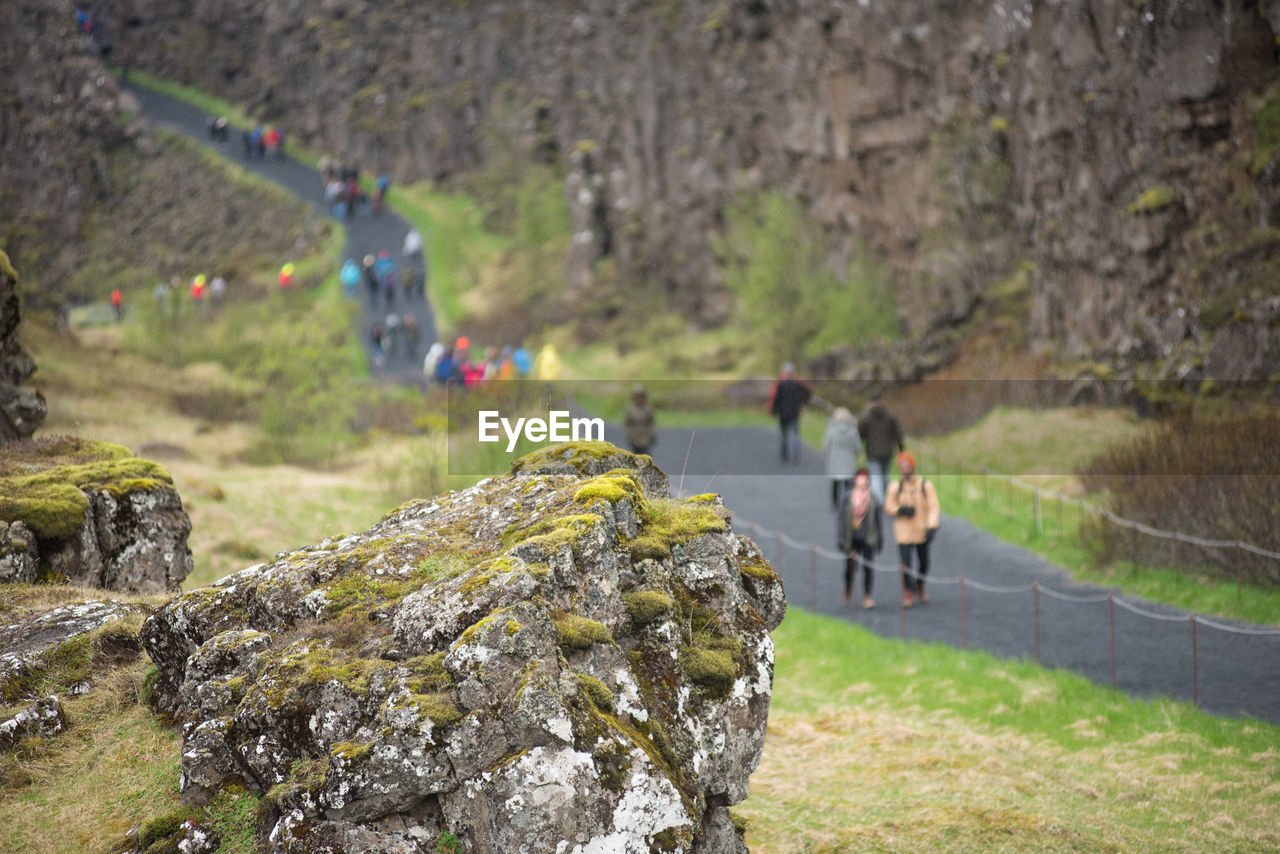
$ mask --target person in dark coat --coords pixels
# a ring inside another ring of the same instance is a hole
[[[848,605],[852,594],[853,582],[858,563],[862,563],[863,579],[863,608],[868,609],[875,607],[872,597],[873,579],[873,570],[870,564],[883,548],[884,542],[882,523],[881,506],[869,486],[869,472],[864,468],[856,472],[851,489],[844,494],[838,513],[837,538],[837,547],[846,556],[843,602]]]
[[[626,408],[624,423],[626,439],[634,454],[648,454],[656,440],[654,410],[642,385],[633,386],[631,400]]]
[[[859,421],[858,429],[867,454],[870,474],[870,487],[880,504],[884,503],[890,461],[896,453],[906,450],[901,427],[896,417],[889,412],[880,401],[879,393],[872,395],[867,410]]]
[[[794,366],[789,363],[783,365],[781,375],[774,385],[770,398],[770,413],[778,418],[781,434],[781,458],[783,462],[790,461],[798,464],[800,453],[799,428],[799,419],[801,412],[812,396],[812,389],[808,384],[797,378]]]

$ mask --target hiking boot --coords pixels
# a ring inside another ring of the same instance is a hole
[[[862,607],[867,610],[873,609],[875,607],[875,603],[873,599],[870,595],[864,595],[862,602]]]

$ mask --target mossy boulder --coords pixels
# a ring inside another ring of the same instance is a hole
[[[561,839],[579,839],[590,850],[736,851],[702,842],[705,826],[732,827],[726,807],[743,799],[763,745],[772,671],[771,631],[785,610],[781,586],[773,573],[743,570],[765,563],[755,544],[735,534],[720,500],[672,501],[650,459],[582,442],[517,461],[512,473],[461,491],[403,505],[368,531],[292,552],[175,599],[147,621],[141,636],[158,669],[152,686],[157,708],[183,724],[184,799],[203,804],[234,785],[262,792],[272,840],[362,839],[352,850],[391,850],[411,840],[454,834],[469,850],[554,850]]]
[[[152,592],[175,589],[192,568],[192,558],[186,542],[191,525],[167,471],[157,463],[137,458],[123,446],[65,436],[0,444],[0,523],[9,527],[0,537],[0,580],[33,581],[41,577],[84,585],[136,592]],[[33,539],[22,537],[18,525],[33,534]],[[26,557],[14,556],[19,548]]]

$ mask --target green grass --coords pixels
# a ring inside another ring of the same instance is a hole
[[[762,764],[751,778],[752,797],[734,810],[751,821],[746,840],[755,854],[860,850],[1001,851],[1268,850],[1280,843],[1280,789],[1273,784],[1280,769],[1280,729],[1256,721],[1216,718],[1173,700],[1135,700],[1076,675],[932,644],[885,640],[848,623],[792,608],[773,636],[778,651],[769,732]]]

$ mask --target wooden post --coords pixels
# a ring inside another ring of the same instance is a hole
[[[1193,702],[1193,705],[1198,706],[1198,670],[1197,619],[1194,612],[1190,616],[1191,627],[1192,651]]]
[[[1041,492],[1039,487],[1036,487],[1033,496],[1034,513],[1036,533],[1038,537],[1043,535],[1042,509],[1041,502]]]
[[[1110,653],[1111,683],[1113,687],[1116,685],[1116,666],[1115,625],[1115,611],[1114,594],[1109,592],[1107,596],[1109,608],[1110,640]]]
[[[816,544],[810,543],[810,581],[811,595],[810,599],[811,605],[811,610],[817,612],[817,593],[816,589],[817,575],[816,558],[817,560]]]
[[[1038,581],[1033,583],[1034,634],[1034,652],[1036,664],[1039,664],[1041,660],[1040,649],[1040,593]]]

